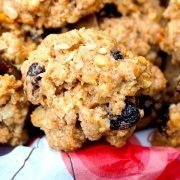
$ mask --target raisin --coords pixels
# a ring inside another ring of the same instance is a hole
[[[142,95],[143,96],[139,96],[138,99],[139,102],[138,106],[139,108],[144,110],[144,115],[147,116],[151,114],[152,114],[152,112],[154,108],[154,101],[150,96]]]
[[[167,125],[167,123],[169,119],[169,105],[165,104],[166,105],[163,105],[158,114],[159,114],[159,117],[157,123],[158,129],[160,133],[165,133]]]
[[[134,103],[133,105],[133,103],[126,100],[126,105],[124,110],[123,110],[121,115],[115,115],[117,116],[111,115],[109,115],[110,125],[111,130],[122,130],[127,129],[136,124],[137,122],[140,118],[140,114],[138,109]]]
[[[111,18],[116,17],[121,17],[122,16],[121,13],[118,12],[116,5],[112,4],[106,4],[104,8],[99,12],[99,15],[102,17],[107,17]]]
[[[31,83],[33,87],[33,91],[34,91],[39,88],[39,83],[41,79],[41,76],[38,76],[39,74],[44,72],[45,71],[44,67],[42,67],[37,63],[33,63],[29,68],[28,73],[27,71],[27,75],[32,76],[31,81]]]
[[[33,86],[33,90],[35,90],[39,88],[39,83],[42,78],[43,77],[37,76],[33,78],[31,82],[32,86]]]
[[[112,51],[111,53],[114,59],[117,60],[123,59],[123,56],[119,50],[115,50],[117,51]]]
[[[27,71],[27,75],[32,76],[37,76],[39,74],[44,72],[46,70],[37,63],[33,63],[29,68],[28,73]]]

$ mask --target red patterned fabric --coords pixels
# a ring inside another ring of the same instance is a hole
[[[124,179],[122,180],[131,179],[136,179],[155,180],[153,179],[163,180],[167,179],[169,180],[180,179],[180,151],[179,149],[159,147],[144,147],[139,145],[135,145],[130,143],[122,148],[116,148],[111,146],[104,142],[100,142],[98,143],[91,143],[87,145],[81,149],[75,152],[68,152],[70,153],[61,152],[62,157],[70,174],[76,179],[84,179],[86,176],[86,179]]]
[[[150,141],[153,129],[136,132],[130,139],[126,146],[120,148],[116,148],[103,141],[87,143],[80,149],[74,152],[62,152],[56,151],[50,148],[45,137],[34,139],[29,142],[29,147],[25,146],[18,146],[13,149],[8,147],[0,147],[0,169],[1,179],[40,179],[46,180],[53,179],[73,180],[71,179],[80,180],[129,180],[180,180],[180,149],[163,147],[151,147]]]

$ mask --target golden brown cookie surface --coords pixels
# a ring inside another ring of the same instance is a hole
[[[19,69],[24,60],[28,57],[29,53],[36,48],[36,43],[35,43],[29,38],[26,39],[26,37],[21,35],[20,31],[12,31],[8,32],[4,32],[0,37],[0,55],[2,59],[6,59],[5,60],[10,62]]]
[[[161,48],[172,56],[173,59],[171,60],[176,64],[180,64],[180,4],[179,0],[170,0],[169,6],[168,7],[165,11],[164,13],[164,17],[168,20],[168,22],[165,28],[163,33],[162,40],[160,43]]]
[[[27,95],[28,100],[35,104],[41,104],[45,109],[49,108],[57,116],[55,121],[60,123],[57,125],[60,130],[66,125],[69,130],[78,124],[78,132],[83,132],[83,136],[78,136],[91,140],[98,140],[103,136],[112,144],[118,147],[124,145],[127,139],[134,129],[134,126],[139,118],[141,113],[133,102],[133,98],[138,94],[151,94],[152,79],[151,64],[145,58],[136,56],[125,50],[113,39],[100,31],[88,29],[80,29],[57,35],[51,35],[44,39],[42,43],[38,46],[37,50],[33,51],[29,57],[28,61],[25,61],[21,69],[22,71],[24,83],[24,89]],[[40,119],[41,123],[37,121],[38,117],[34,115],[32,120],[36,126],[40,126],[46,132],[47,136],[53,136],[53,127],[51,126],[46,126],[46,120]],[[71,150],[74,148],[66,146],[66,148],[59,143],[57,148],[65,150]],[[58,137],[52,137],[58,141]],[[52,132],[49,134],[49,127]],[[55,146],[55,142],[50,145]],[[60,124],[61,120],[64,124]]]
[[[24,130],[24,122],[28,112],[28,103],[23,93],[22,87],[22,83],[20,80],[16,80],[14,76],[12,75],[4,74],[6,75],[0,75],[0,143],[4,144],[17,145],[25,143],[27,139],[27,135],[25,131]]]
[[[74,23],[80,19],[80,18],[89,14],[91,14],[99,10],[103,7],[105,3],[109,2],[109,0],[72,0],[74,1],[66,0],[60,0],[56,1],[52,0],[35,0],[31,1],[27,0],[20,0],[22,1],[16,0],[13,1],[9,0],[1,0],[0,3],[0,21],[4,23],[10,23],[8,24],[17,23],[21,23],[39,27],[55,28],[64,26],[67,23]]]

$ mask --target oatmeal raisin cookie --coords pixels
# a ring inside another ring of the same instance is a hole
[[[125,144],[127,139],[132,133],[138,120],[144,113],[137,108],[134,100],[136,95],[145,94],[149,95],[152,94],[152,74],[151,69],[153,65],[143,57],[134,56],[131,52],[127,51],[118,43],[112,38],[102,32],[91,29],[80,29],[57,35],[50,35],[43,40],[36,50],[31,53],[27,61],[24,62],[21,69],[24,83],[24,87],[28,100],[34,104],[42,104],[32,115],[32,121],[34,125],[43,129],[48,137],[47,138],[51,147],[67,151],[79,148],[86,139],[93,141],[97,140],[103,137],[111,144],[119,147]],[[67,142],[69,138],[70,142]],[[74,142],[79,141],[79,143]]]

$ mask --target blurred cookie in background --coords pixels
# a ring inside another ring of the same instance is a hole
[[[180,1],[178,0],[170,0],[169,4],[163,15],[164,15],[164,18],[168,21],[166,26],[163,28],[161,41],[160,42],[160,47],[165,51],[171,55],[172,55],[172,62],[176,64],[180,64]]]
[[[111,0],[76,0],[72,1],[68,0],[56,0],[58,1],[50,0],[37,0],[33,1],[25,0],[21,1],[1,0],[0,3],[0,21],[1,23],[10,24],[20,24],[18,23],[30,25],[33,27],[35,26],[39,28],[57,28],[62,27],[67,23],[75,23],[81,18],[87,15],[92,14],[100,10],[104,5],[106,3],[110,2]]]

